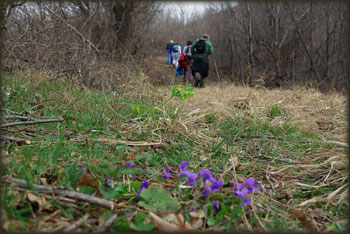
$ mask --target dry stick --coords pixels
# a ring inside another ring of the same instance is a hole
[[[10,110],[4,108],[0,108],[0,111],[6,111],[6,112],[18,115],[22,115],[24,113],[21,113]]]
[[[253,213],[261,228],[263,228],[264,231],[268,231],[261,221],[257,214],[256,213],[255,209],[253,204],[251,205]]]
[[[81,224],[83,224],[84,221],[87,220],[90,215],[90,214],[87,213],[75,223],[68,227],[63,230],[63,232],[69,232],[73,231],[78,228]]]
[[[45,123],[56,122],[62,122],[65,120],[62,118],[58,119],[50,119],[34,121],[17,122],[15,122],[4,124],[0,126],[1,128],[8,127],[23,125],[32,125]]]
[[[6,141],[18,143],[22,143],[29,144],[30,142],[29,140],[25,139],[13,138],[8,136],[4,136],[0,135],[0,142],[2,141]]]
[[[64,227],[64,225],[62,224],[56,227],[57,228],[42,230],[37,231],[40,233],[49,233],[61,231]]]
[[[270,181],[269,176],[268,174],[265,174],[265,176],[270,185],[272,190],[274,191],[272,192],[275,192],[275,188],[272,182]]]
[[[86,38],[76,29],[71,25],[64,21],[66,20],[63,19],[58,15],[52,11],[46,6],[45,5],[45,9],[47,9],[47,10],[58,18],[65,24],[69,27],[80,36],[83,40],[83,41],[87,41],[96,51],[99,55],[100,52],[99,51],[91,41]]]
[[[117,214],[112,215],[105,223],[104,223],[95,231],[97,232],[103,232],[112,225],[115,220],[117,216]]]
[[[4,119],[13,119],[28,120],[35,120],[35,118],[28,117],[24,116],[14,115],[6,115],[5,114]]]
[[[116,205],[112,202],[107,200],[84,194],[72,191],[68,191],[56,189],[51,188],[51,187],[40,185],[33,185],[33,186],[37,191],[56,194],[62,195],[71,198],[78,200],[84,201],[102,207],[110,209],[113,209]],[[23,187],[28,187],[28,185],[26,181],[18,179],[16,179],[8,177],[3,177],[2,180],[9,183],[15,183]]]

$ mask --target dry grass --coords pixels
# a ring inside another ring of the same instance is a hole
[[[288,118],[291,123],[303,129],[307,132],[311,132],[317,134],[326,134],[330,136],[336,137],[340,140],[345,140],[346,132],[346,116],[345,111],[346,101],[346,97],[336,93],[327,95],[322,94],[316,90],[308,90],[300,88],[296,88],[291,90],[278,90],[256,89],[244,87],[239,87],[232,84],[221,84],[217,85],[209,85],[203,89],[195,89],[195,96],[181,102],[172,99],[172,104],[176,104],[192,117],[198,117],[210,113],[217,113],[220,119],[224,119],[228,117],[232,114],[245,115],[253,115],[262,118],[269,118],[268,114],[269,110],[272,106],[277,106],[285,111],[284,116],[275,118],[272,122],[277,125],[285,118]],[[165,88],[162,92],[166,92]]]

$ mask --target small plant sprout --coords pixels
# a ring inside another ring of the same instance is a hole
[[[194,91],[193,93],[194,88],[189,85],[185,85],[183,88],[181,85],[179,85],[171,87],[172,95],[174,97],[178,97],[183,100],[184,99],[194,96]]]
[[[177,97],[183,100],[190,97],[194,96],[194,88],[187,84],[183,87],[183,86],[179,84],[180,85],[172,86],[171,89],[172,93],[170,97],[158,106],[162,107],[164,105],[174,97]]]

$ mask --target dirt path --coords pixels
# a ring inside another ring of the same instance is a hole
[[[154,85],[159,86],[157,85],[166,86],[178,84],[181,84],[182,80],[182,76],[175,77],[176,73],[176,72],[175,68],[171,65],[167,64],[167,60],[166,56],[159,56],[153,58],[147,62],[146,61],[147,70],[150,70],[147,74],[147,76],[151,78],[151,83]]]

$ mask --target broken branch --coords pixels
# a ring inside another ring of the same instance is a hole
[[[1,128],[8,127],[23,125],[32,125],[44,123],[57,122],[62,122],[65,120],[62,118],[58,119],[50,119],[34,121],[17,122],[8,123],[4,124],[1,125]]]

